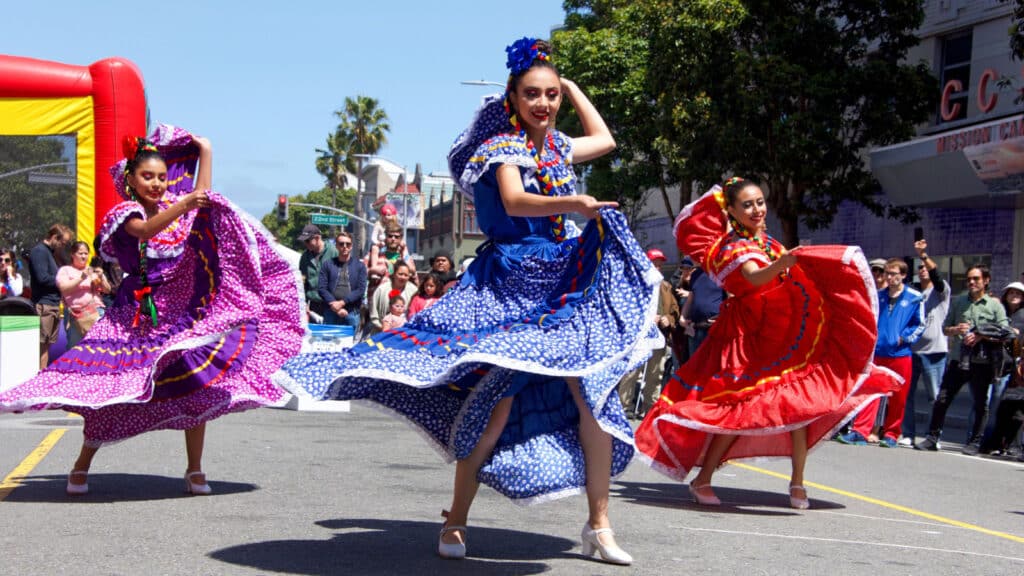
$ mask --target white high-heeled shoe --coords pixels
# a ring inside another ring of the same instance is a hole
[[[438,546],[438,553],[440,557],[448,559],[463,559],[466,555],[466,546],[465,541],[467,530],[466,526],[456,525],[449,526],[446,521],[441,530],[439,535]],[[444,535],[453,531],[461,531],[463,541],[456,543],[445,543],[443,540]],[[444,510],[441,515],[447,519],[448,515],[448,511]]]
[[[583,555],[589,557],[593,555],[596,550],[599,554],[600,558],[603,562],[619,565],[629,565],[633,562],[633,558],[616,544],[608,545],[603,544],[600,540],[599,534],[606,533],[614,537],[614,532],[611,528],[591,529],[589,523],[585,523],[581,532],[582,550]]]
[[[89,492],[88,482],[80,484],[73,484],[71,481],[71,477],[82,476],[88,477],[88,470],[72,470],[69,474],[66,489],[66,493],[71,496],[84,495]]]
[[[688,485],[688,490],[698,504],[706,506],[720,506],[722,501],[714,494],[709,483],[698,485],[692,483]],[[706,488],[710,494],[704,494],[700,493]]]
[[[212,489],[209,484],[205,482],[201,484],[193,483],[191,479],[195,476],[205,475],[202,471],[194,471],[192,472],[186,472],[184,477],[186,486],[186,492],[193,495],[208,495],[212,493]]]
[[[789,485],[790,497],[790,504],[791,508],[804,510],[809,508],[809,499],[805,497],[801,498],[794,496],[793,491],[796,490],[803,490],[806,497],[806,489],[801,485]]]

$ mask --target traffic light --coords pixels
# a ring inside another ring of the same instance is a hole
[[[277,204],[276,208],[277,220],[282,223],[287,222],[288,218],[288,195],[280,194],[277,199]]]

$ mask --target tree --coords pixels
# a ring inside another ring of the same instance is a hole
[[[610,28],[633,39],[646,33],[646,61],[634,64],[646,67],[644,92],[653,103],[654,150],[663,156],[667,180],[706,187],[732,173],[759,180],[764,186],[770,205],[782,223],[782,241],[790,247],[798,242],[798,221],[814,229],[828,226],[843,201],[853,201],[878,214],[909,221],[916,217],[912,211],[889,206],[878,193],[879,187],[866,164],[866,150],[912,138],[915,125],[925,120],[937,100],[936,82],[925,63],[903,63],[907,50],[918,42],[914,32],[924,17],[918,0],[901,0],[796,2],[720,0],[692,1],[636,0],[629,4],[615,0],[573,0],[566,2],[567,24]],[[616,134],[618,142],[635,137],[620,129]],[[616,16],[620,11],[630,11],[627,19]],[[626,143],[643,150],[644,143]]]
[[[1024,0],[1015,0],[1012,18],[1012,24],[1009,30],[1011,52],[1014,58],[1018,60],[1024,60]]]
[[[74,229],[77,192],[74,185],[40,184],[29,183],[29,173],[44,172],[66,175],[70,172],[65,166],[39,168],[15,174],[9,173],[29,168],[64,162],[64,143],[61,138],[26,136],[2,136],[0,140],[0,174],[11,174],[0,179],[0,249],[30,247],[44,237],[49,227],[55,223],[62,223]],[[92,238],[82,239],[91,243]]]
[[[345,166],[352,143],[351,138],[341,130],[337,128],[326,139],[326,149],[315,149],[319,155],[316,160],[316,171],[325,178],[328,188],[332,190],[331,207],[336,206],[336,195],[337,191],[344,188],[345,176],[348,171]]]
[[[668,216],[673,217],[673,207],[668,194],[669,176],[664,155],[658,149],[658,113],[655,96],[650,90],[647,74],[649,28],[640,8],[630,0],[617,0],[601,2],[566,1],[567,18],[565,28],[553,35],[555,59],[561,74],[576,81],[586,92],[616,136],[617,146],[616,151],[587,164],[587,193],[603,199],[613,199],[619,202],[627,213],[634,213],[643,202],[645,193],[652,188],[659,190]],[[581,131],[577,117],[573,116],[568,122],[570,131]]]
[[[301,206],[295,206],[293,203],[316,204],[330,207],[332,200],[336,200],[339,208],[353,213],[355,205],[355,190],[350,188],[338,191],[326,186],[324,188],[289,197],[289,206],[287,223],[278,222],[276,214],[276,206],[272,207],[261,219],[261,223],[268,229],[281,244],[302,250],[302,246],[297,246],[296,239],[305,225],[310,223],[310,214],[322,212],[318,209]],[[358,223],[349,225],[358,228],[363,226]],[[323,230],[324,234],[328,235],[329,231]]]
[[[387,142],[386,134],[390,129],[386,112],[379,106],[379,102],[374,98],[358,95],[355,99],[346,98],[343,109],[334,112],[340,121],[337,132],[343,135],[343,140],[348,146],[345,162],[346,169],[351,173],[357,170],[357,154],[376,154]]]
[[[346,174],[356,174],[361,164],[360,155],[375,155],[387,142],[386,133],[390,131],[387,115],[376,99],[358,94],[355,98],[347,97],[342,108],[333,112],[340,121],[333,133],[328,135],[326,142],[326,149],[317,149],[316,169],[325,179],[327,186],[332,192],[331,206],[336,206],[336,193],[344,187]],[[356,216],[362,216],[362,202],[356,202],[355,211]],[[361,227],[357,227],[357,246],[362,244]]]

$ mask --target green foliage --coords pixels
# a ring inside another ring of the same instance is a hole
[[[914,33],[924,17],[918,0],[796,2],[719,0],[674,1],[662,0],[572,0],[565,2],[568,32],[556,36],[556,44],[570,48],[558,56],[561,69],[576,72],[598,65],[608,93],[596,93],[595,101],[615,134],[621,150],[608,167],[629,174],[644,174],[642,162],[666,183],[697,183],[702,189],[733,173],[762,182],[772,208],[783,223],[782,240],[792,247],[797,241],[797,222],[801,220],[813,229],[829,225],[843,200],[858,202],[878,214],[909,221],[915,214],[886,205],[865,159],[867,149],[912,138],[915,125],[925,120],[937,98],[937,85],[926,64],[902,62],[908,49],[918,43]],[[602,53],[594,54],[566,39],[593,42]],[[619,186],[611,175],[598,180]],[[683,185],[684,201],[688,201],[690,186]],[[650,184],[640,177],[636,189]]]
[[[639,10],[632,1],[592,3],[600,4],[595,12],[585,11],[581,5],[573,8],[566,20],[569,27],[555,34],[553,40],[556,58],[561,74],[576,81],[585,91],[616,135],[618,145],[615,151],[588,164],[587,192],[599,198],[617,200],[628,211],[642,200],[643,194],[647,189],[664,187],[664,157],[655,147],[658,119],[654,96],[648,88],[646,63],[649,58],[647,38],[649,32]],[[569,133],[582,133],[578,118],[573,116],[566,122]]]
[[[28,183],[29,172],[46,172],[64,175],[68,173],[67,167],[49,167],[11,175],[0,179],[0,249],[18,249],[29,248],[43,238],[52,224],[62,223],[74,230],[76,226],[76,187],[66,185],[40,184]],[[0,140],[0,175],[30,167],[63,162],[64,139],[29,136],[2,136]],[[84,240],[91,243],[92,237]]]
[[[346,189],[335,191],[326,186],[321,189],[308,192],[308,194],[289,196],[288,222],[282,223],[277,220],[276,211],[276,205],[271,207],[268,213],[261,218],[261,222],[275,237],[279,243],[301,251],[303,247],[296,239],[305,225],[310,223],[310,214],[317,213],[337,214],[332,211],[293,205],[294,202],[327,206],[332,206],[332,199],[335,199],[337,208],[354,213],[356,191],[352,189]],[[349,228],[351,230],[354,221],[350,221]],[[330,230],[322,230],[327,235]]]

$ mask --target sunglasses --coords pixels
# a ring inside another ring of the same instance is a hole
[[[401,234],[400,234],[394,233],[396,234],[387,234],[386,238],[401,238]]]
[[[349,242],[336,242],[336,245],[339,247],[351,247],[353,243]]]
[[[11,259],[7,257],[2,257],[4,258],[0,258],[0,262],[3,262],[8,263],[13,261]]]

